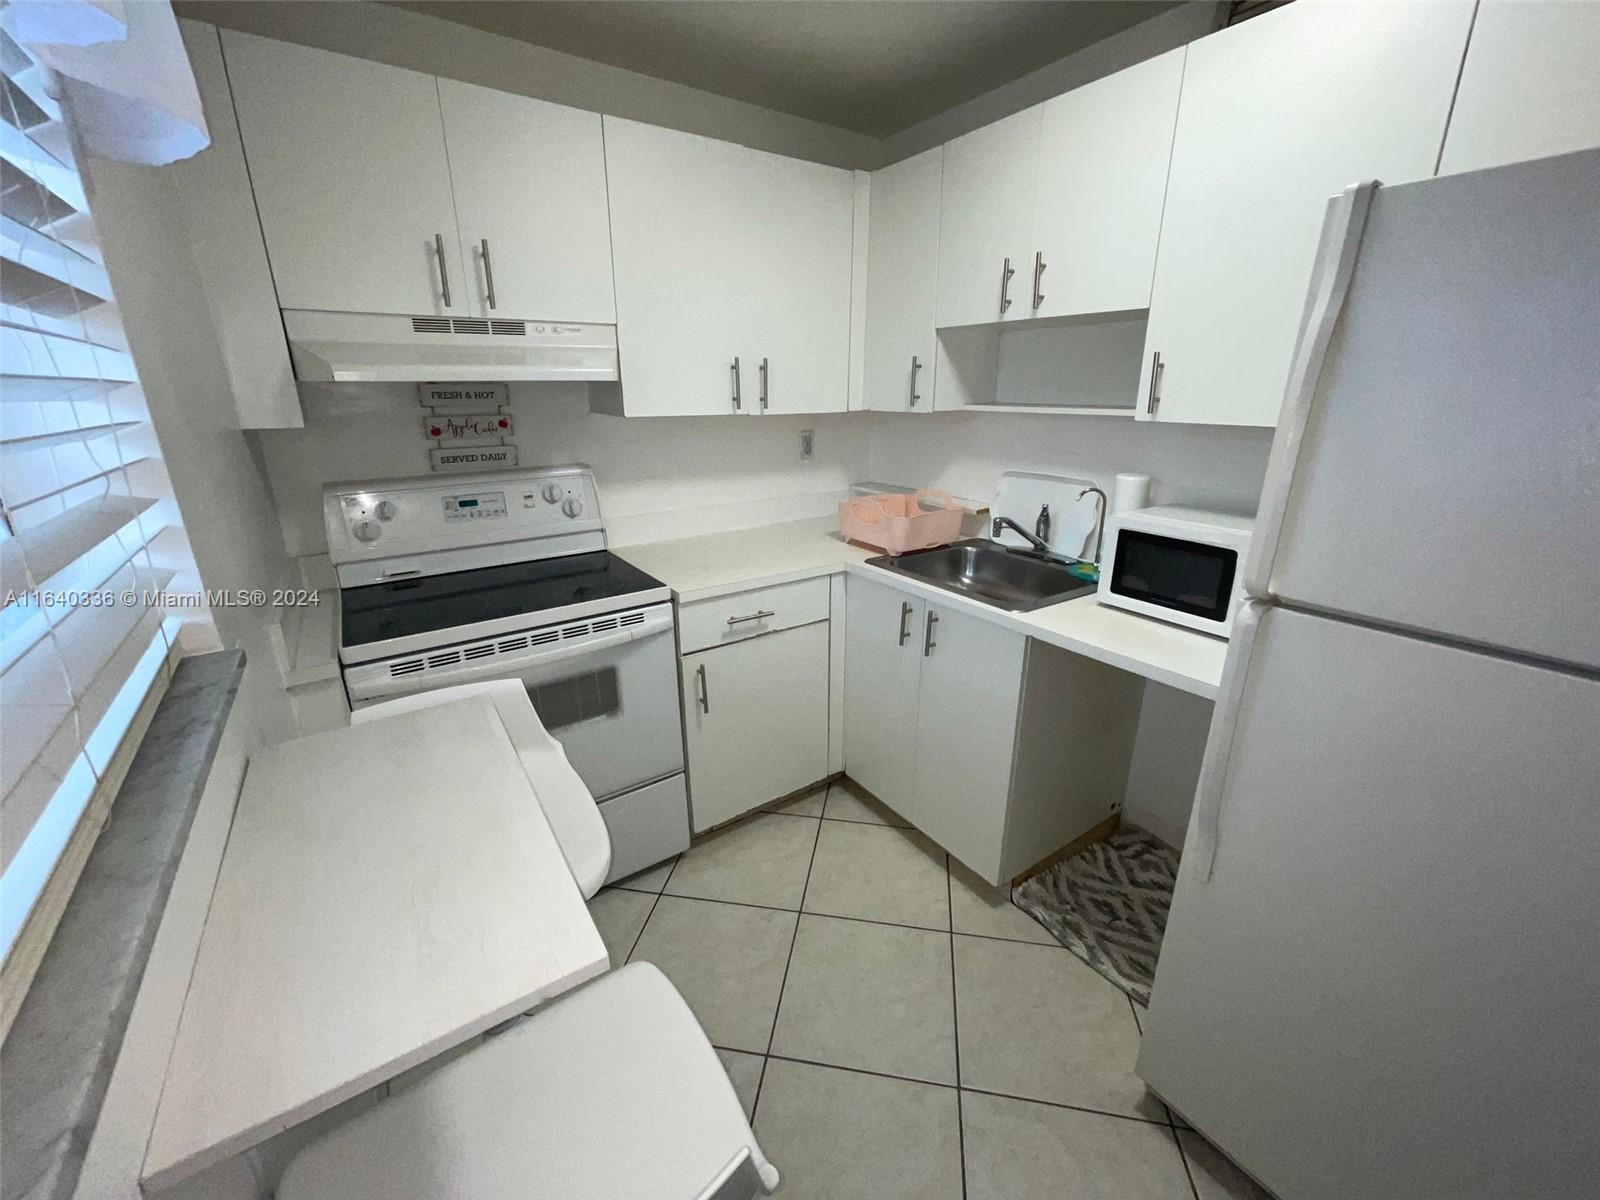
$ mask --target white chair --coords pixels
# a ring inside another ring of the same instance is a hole
[[[673,985],[652,964],[634,963],[616,970],[545,1007],[409,1088],[311,1143],[290,1162],[277,1191],[277,1200],[552,1200],[748,1200],[776,1189],[779,1175],[762,1153],[731,1084],[702,1029]]]
[[[611,839],[597,803],[571,765],[561,745],[543,726],[524,687],[516,680],[490,680],[437,689],[391,699],[352,712],[351,723],[361,723],[480,695],[491,699],[523,765],[561,850],[585,899],[593,897],[605,882],[611,866]]]

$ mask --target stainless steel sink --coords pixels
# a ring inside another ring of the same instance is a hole
[[[1071,573],[1067,563],[1027,551],[1013,549],[985,539],[973,539],[934,549],[911,552],[897,557],[885,555],[869,559],[868,563],[1009,611],[1029,611],[1089,593],[1098,586]]]

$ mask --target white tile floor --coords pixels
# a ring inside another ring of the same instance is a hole
[[[716,1046],[767,1154],[782,1172],[784,1199],[1016,1200],[1047,1195],[1073,1200],[1256,1200],[1263,1195],[1196,1134],[1181,1127],[1134,1075],[1139,1016],[1126,996],[1058,945],[1042,927],[846,781],[760,813],[701,839],[681,857],[603,891],[590,905],[614,962],[653,961],[675,982]]]

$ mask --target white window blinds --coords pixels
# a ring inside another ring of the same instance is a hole
[[[73,139],[46,69],[4,29],[0,31],[0,459],[0,815],[0,955],[7,954],[146,696],[163,675],[179,622],[206,611],[163,607],[164,595],[198,588],[194,566],[105,271],[74,154]]]

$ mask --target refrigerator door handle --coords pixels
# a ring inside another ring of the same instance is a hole
[[[1332,336],[1347,297],[1373,195],[1380,185],[1373,180],[1350,186],[1328,201],[1316,256],[1312,282],[1302,317],[1249,551],[1246,558],[1243,586],[1247,596],[1270,596],[1272,569],[1307,424]]]
[[[1211,879],[1218,846],[1221,811],[1234,735],[1241,714],[1241,704],[1254,643],[1262,616],[1270,606],[1269,602],[1246,598],[1239,606],[1229,638],[1229,645],[1196,790],[1190,838],[1183,860],[1186,869],[1192,865],[1203,883]]]

